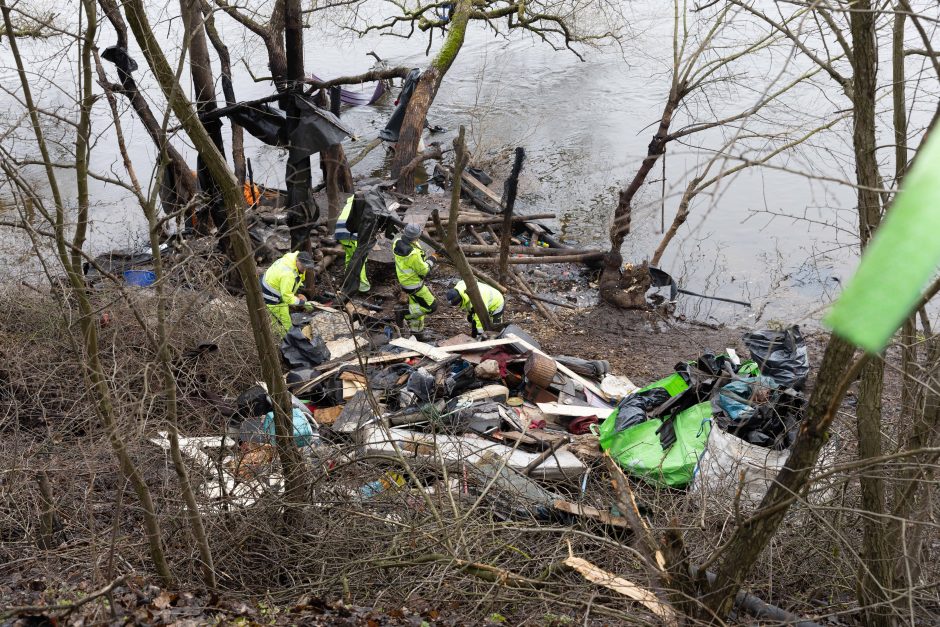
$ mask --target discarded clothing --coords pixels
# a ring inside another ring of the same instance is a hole
[[[609,362],[605,360],[588,360],[567,356],[556,356],[556,360],[578,374],[584,376],[599,379],[609,372],[610,368]]]

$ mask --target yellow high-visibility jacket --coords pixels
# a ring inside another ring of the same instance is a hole
[[[298,252],[292,252],[286,254],[273,263],[263,276],[261,282],[265,303],[269,305],[285,304],[290,305],[298,305],[301,301],[295,294],[305,281],[305,273],[298,273],[296,266]]]
[[[337,219],[333,237],[338,241],[349,241],[357,239],[357,234],[350,232],[347,225],[353,206],[355,195],[350,195]]]
[[[406,249],[408,244],[399,237],[394,238],[392,245],[397,278],[403,289],[407,291],[416,291],[422,287],[424,279],[430,270],[430,266],[427,261],[425,251],[415,242]]]
[[[492,316],[503,311],[505,302],[502,293],[498,290],[482,282],[477,283],[482,299],[490,316]],[[473,315],[473,319],[474,323],[479,330],[482,330],[482,322],[479,317],[473,309],[473,305],[467,293],[467,287],[465,282],[461,280],[454,287],[460,296],[461,300],[460,309]]]

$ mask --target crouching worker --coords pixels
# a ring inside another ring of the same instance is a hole
[[[397,278],[402,289],[407,294],[408,300],[407,312],[403,316],[412,332],[419,334],[425,330],[425,316],[438,310],[433,294],[423,282],[433,266],[433,260],[428,258],[425,252],[418,242],[423,228],[414,224],[408,224],[400,235],[392,243]]]
[[[337,220],[334,232],[334,237],[344,250],[345,256],[345,263],[344,267],[348,270],[350,262],[358,246],[359,215],[362,211],[354,212],[355,195],[351,195],[346,202]],[[358,292],[367,293],[371,288],[366,272],[366,262],[363,261],[360,273]]]
[[[290,313],[290,306],[306,307],[306,296],[296,293],[304,284],[307,270],[312,272],[314,265],[311,255],[306,252],[292,252],[286,254],[273,263],[269,269],[265,272],[261,280],[261,285],[264,301],[272,317],[273,326],[278,337],[283,338],[288,332],[292,326]]]
[[[449,304],[458,307],[467,313],[467,319],[471,326],[471,335],[475,338],[484,332],[482,321],[474,310],[472,302],[467,292],[467,285],[462,279],[446,292],[446,298]],[[504,297],[500,291],[482,282],[477,282],[478,288],[482,299],[487,309],[491,322],[495,325],[501,324],[504,305]]]

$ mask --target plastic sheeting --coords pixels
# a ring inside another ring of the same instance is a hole
[[[403,83],[402,89],[396,101],[396,106],[385,128],[379,132],[378,138],[388,142],[397,142],[408,105],[415,89],[421,74],[420,70],[416,68],[410,71]]]
[[[319,152],[327,147],[341,143],[344,138],[353,134],[335,115],[314,105],[309,99],[300,95],[294,95],[300,115],[300,120],[296,129],[289,138],[287,132],[287,116],[284,112],[269,105],[244,103],[225,113],[232,121],[240,125],[252,135],[268,145],[290,148],[290,161],[295,161]]]
[[[330,353],[325,343],[319,335],[314,335],[312,339],[307,338],[300,327],[291,328],[283,340],[280,348],[282,355],[291,369],[308,368],[315,368],[330,359]]]

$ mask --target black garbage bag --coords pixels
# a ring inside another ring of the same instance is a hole
[[[805,385],[809,370],[808,354],[804,339],[798,326],[794,325],[782,331],[762,330],[745,334],[743,340],[751,354],[751,358],[757,363],[762,375],[773,378],[780,385],[801,390]]]
[[[344,400],[343,395],[343,383],[338,374],[325,379],[312,387],[304,391],[303,395],[305,400],[318,406],[327,407],[339,405],[343,404]]]
[[[138,69],[138,65],[135,60],[131,57],[126,49],[118,45],[114,45],[105,49],[101,55],[101,58],[114,64],[117,68],[120,81],[123,88],[128,89],[137,89],[131,75]]]
[[[390,225],[391,214],[388,209],[385,197],[376,186],[356,193],[347,226],[348,231],[357,235],[358,247],[346,265],[343,282],[341,289],[346,296],[351,296],[358,290],[359,284],[360,270],[367,259],[381,230],[387,230]]]
[[[311,339],[307,339],[300,327],[293,326],[284,338],[280,347],[281,353],[291,370],[303,368],[315,368],[330,359],[330,353],[321,337],[317,334]]]
[[[396,101],[396,106],[385,128],[379,132],[379,138],[388,142],[397,142],[399,138],[402,123],[409,103],[421,74],[419,68],[414,68],[408,74],[404,80],[401,91]]]
[[[248,419],[262,416],[273,410],[273,404],[271,399],[266,390],[261,385],[254,385],[243,392],[236,398],[236,411],[232,419]]]
[[[754,445],[777,450],[787,450],[796,439],[797,428],[805,413],[806,399],[802,392],[776,384],[776,380],[769,377],[760,376],[743,378],[732,382],[722,387],[712,400],[712,406],[715,425]]]
[[[315,378],[321,374],[319,370],[312,368],[298,368],[289,371],[286,376],[286,380],[289,387],[296,386]]]
[[[484,185],[490,185],[493,181],[492,177],[489,176],[486,172],[481,169],[473,167],[468,167],[467,170],[468,173]]]
[[[407,364],[394,364],[383,369],[373,374],[369,379],[370,386],[373,391],[380,392],[387,392],[398,387],[398,381],[403,374],[412,372],[414,368]]]
[[[665,389],[659,387],[632,394],[623,399],[618,406],[619,410],[615,423],[615,431],[619,432],[648,420],[647,412],[652,409],[661,405],[670,399],[670,393]]]

